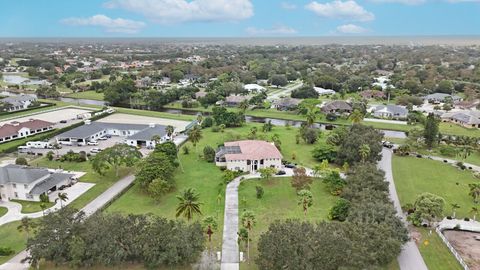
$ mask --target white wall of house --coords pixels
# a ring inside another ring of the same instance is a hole
[[[228,170],[237,171],[252,172],[253,170],[253,164],[255,163],[255,159],[251,161],[250,165],[249,166],[247,160],[229,160],[224,163],[220,162],[215,163],[218,166],[226,166]],[[257,165],[257,170],[260,169],[265,168],[272,167],[278,170],[280,170],[282,166],[281,159],[275,158],[271,158],[273,159],[264,159],[264,164],[260,164],[260,160],[258,160]]]

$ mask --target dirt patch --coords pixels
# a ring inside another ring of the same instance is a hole
[[[480,238],[480,233],[478,233],[463,231],[447,230],[443,232],[443,233],[450,243],[455,249],[460,254],[471,270],[480,270],[480,241],[476,240],[475,241],[475,237]]]

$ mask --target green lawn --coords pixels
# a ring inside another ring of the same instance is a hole
[[[21,221],[17,221],[9,223],[0,226],[0,246],[4,247],[8,247],[12,248],[15,252],[15,254],[19,252],[25,248],[26,244],[26,234],[23,232],[18,232],[17,228]],[[4,263],[15,255],[9,256],[0,256],[0,265]]]
[[[440,133],[445,134],[456,135],[465,136],[476,137],[480,137],[480,129],[476,128],[467,128],[451,123],[442,122],[439,126],[440,128]]]
[[[78,92],[69,94],[66,96],[72,98],[85,99],[98,100],[103,101],[104,99],[104,94],[102,93],[98,93],[95,91],[84,91],[82,92]]]
[[[245,263],[241,263],[241,269],[258,269],[254,263],[253,260],[257,253],[256,245],[260,235],[268,229],[269,224],[276,220],[295,219],[305,220],[302,208],[297,203],[297,197],[295,189],[291,187],[290,178],[286,177],[269,179],[268,181],[257,179],[246,180],[241,183],[239,189],[239,215],[246,209],[254,212],[256,219],[256,224],[253,230],[252,235],[250,253],[252,259],[249,264]],[[311,191],[313,195],[313,206],[308,210],[307,219],[312,222],[317,222],[323,220],[327,220],[328,211],[333,204],[336,198],[326,191],[324,184],[319,180],[315,180],[311,187]],[[259,185],[264,188],[264,196],[260,199],[256,199],[256,186]],[[246,257],[246,250],[242,250]]]
[[[443,164],[442,162],[412,157],[405,157],[393,156],[393,174],[397,191],[402,205],[406,203],[413,203],[418,195],[424,192],[429,192],[440,196],[444,198],[446,202],[444,214],[451,215],[452,213],[450,205],[454,203],[460,204],[461,208],[457,210],[457,216],[461,218],[467,217],[471,217],[469,212],[472,206],[474,206],[473,200],[468,194],[468,184],[480,181],[472,176],[472,172],[468,171],[462,171],[450,165]]]
[[[40,208],[41,202],[30,201],[16,200],[10,200],[13,202],[20,203],[22,206],[21,212],[24,213],[33,213],[42,211],[42,210],[41,206]],[[49,208],[55,205],[55,202],[47,202],[49,203],[45,203],[47,208]]]
[[[8,209],[4,207],[0,207],[0,217],[1,217],[7,213],[8,211]]]
[[[416,150],[418,153],[426,155],[436,156],[459,161],[469,163],[471,164],[480,166],[480,153],[478,152],[474,152],[469,155],[466,159],[460,156],[446,156],[441,154],[439,148],[437,147],[430,150],[426,149],[420,149]]]
[[[418,244],[420,252],[426,264],[429,269],[442,270],[459,270],[463,269],[461,266],[434,230],[430,235],[428,229],[424,228],[417,228],[420,233],[421,233],[422,237]]]

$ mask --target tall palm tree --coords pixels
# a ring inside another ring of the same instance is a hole
[[[174,127],[170,125],[168,125],[165,130],[168,137],[171,139],[174,132]]]
[[[315,123],[317,116],[318,111],[317,107],[313,106],[309,106],[306,113],[306,122],[308,127],[310,127]]]
[[[352,123],[359,123],[363,120],[364,116],[362,112],[359,110],[357,109],[355,110],[351,113],[349,117],[350,121],[352,121]]]
[[[473,216],[473,220],[476,221],[476,216],[479,212],[479,208],[474,206],[473,206],[470,211],[471,214],[472,212]]]
[[[63,208],[63,202],[66,202],[68,199],[68,195],[65,193],[58,193],[57,197],[58,195],[58,197],[55,201],[59,200],[61,205],[61,208]]]
[[[301,205],[304,213],[304,217],[306,218],[307,213],[309,206],[310,208],[313,204],[313,197],[312,193],[308,190],[303,189],[305,190],[300,190],[297,195],[298,195],[299,199],[298,200],[298,204]]]
[[[196,190],[192,188],[187,188],[189,189],[184,190],[182,194],[176,196],[179,201],[179,203],[176,210],[176,217],[183,216],[189,221],[193,218],[194,215],[199,214],[197,215],[202,215],[200,208],[201,203],[199,201],[199,195],[196,191]]]
[[[34,229],[35,228],[37,224],[30,218],[26,217],[21,218],[21,222],[19,226],[18,224],[17,230],[20,232],[24,232],[26,233],[26,237],[28,240],[30,232],[30,231]]]
[[[468,185],[470,189],[469,194],[472,198],[473,197],[475,203],[478,203],[478,200],[480,196],[480,183],[473,183]]]
[[[198,152],[197,145],[197,144],[200,140],[202,137],[201,129],[197,126],[195,127],[189,131],[188,135],[189,139],[192,143],[195,148],[196,148],[196,152]]]
[[[251,211],[244,211],[241,216],[241,222],[244,228],[246,228],[248,231],[247,242],[247,261],[249,264],[250,256],[249,250],[250,244],[249,246],[251,232],[256,223],[256,221],[255,214]]]
[[[370,155],[371,150],[370,149],[369,145],[365,144],[364,144],[360,146],[359,150],[359,154],[361,158],[362,162],[365,162]]]
[[[459,209],[460,207],[461,206],[456,203],[452,203],[451,206],[453,212],[452,215],[454,219],[456,215],[456,209]]]

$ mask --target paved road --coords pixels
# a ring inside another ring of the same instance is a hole
[[[428,269],[420,253],[418,248],[414,242],[411,240],[404,245],[401,253],[397,259],[401,270],[428,270]],[[406,218],[402,211],[401,206],[396,190],[393,177],[392,170],[392,151],[388,149],[384,148],[382,151],[382,160],[378,163],[378,167],[384,171],[386,179],[389,183],[389,191],[391,199],[393,202],[398,214],[401,218],[406,224]]]
[[[130,186],[135,179],[133,175],[130,175],[125,177],[118,181],[95,199],[88,204],[82,209],[86,214],[88,216],[94,213],[103,207],[110,202],[119,194],[129,186]],[[27,255],[26,249],[24,250],[4,264],[0,266],[0,270],[25,270],[29,269],[29,265],[21,262]]]
[[[275,92],[270,95],[268,95],[267,99],[270,100],[276,100],[280,98],[282,96],[286,96],[284,97],[290,96],[290,93],[294,90],[298,89],[303,86],[303,82],[298,82],[300,83],[295,83],[294,85],[284,88],[284,90],[277,92]]]

